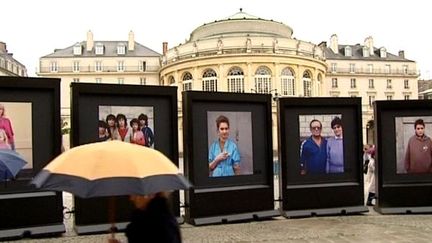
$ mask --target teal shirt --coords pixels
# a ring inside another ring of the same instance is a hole
[[[224,151],[228,152],[229,156],[226,160],[221,161],[213,171],[213,172],[210,177],[231,176],[235,175],[233,167],[235,165],[239,165],[240,161],[240,154],[236,144],[232,139],[228,139],[225,143],[224,147]],[[222,152],[219,145],[219,141],[217,138],[211,145],[209,149],[209,154],[208,159],[210,164],[216,157],[216,156]]]

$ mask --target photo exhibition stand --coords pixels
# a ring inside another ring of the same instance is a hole
[[[278,140],[280,165],[279,172],[280,179],[281,210],[285,217],[303,217],[319,215],[338,215],[368,212],[368,208],[364,206],[364,189],[362,165],[362,129],[361,98],[278,98]],[[337,121],[338,129],[343,129],[343,134],[340,138],[340,157],[336,171],[327,170],[327,152],[327,148],[314,146],[313,138],[321,136],[321,146],[324,146],[324,140],[328,142],[334,138],[336,133],[332,126],[333,120]],[[317,151],[324,152],[317,157],[312,157]]]
[[[63,221],[63,209],[62,192],[41,191],[36,189],[30,184],[31,179],[50,161],[61,153],[60,108],[60,79],[16,77],[10,77],[0,76],[0,102],[5,108],[4,112],[7,118],[16,118],[11,120],[15,138],[15,148],[18,153],[25,150],[27,157],[31,156],[31,160],[27,161],[27,167],[23,167],[13,179],[4,180],[0,182],[0,240],[16,239],[24,236],[29,237],[65,233],[65,228]],[[19,107],[24,104],[29,106],[28,114],[24,114],[17,110],[15,114],[11,107]],[[18,129],[29,126],[29,130],[20,130]],[[27,120],[19,119],[28,116]],[[19,136],[22,132],[26,136]]]
[[[271,95],[213,92],[188,91],[183,93],[183,135],[185,170],[185,174],[195,187],[185,192],[185,221],[193,225],[201,225],[266,219],[271,217],[280,216],[280,212],[274,209],[273,168],[272,143]],[[224,160],[213,167],[212,163],[216,160],[215,156],[221,153],[225,155]],[[224,169],[220,167],[222,163],[226,163]],[[223,140],[225,145],[220,145]],[[220,146],[224,146],[223,152]]]
[[[399,214],[422,213],[432,213],[432,171],[408,171],[405,165],[409,158],[410,163],[423,163],[430,166],[432,162],[430,159],[432,153],[430,143],[425,143],[418,147],[412,146],[411,154],[415,157],[422,158],[414,162],[412,156],[406,156],[408,149],[408,142],[410,138],[416,138],[416,121],[421,119],[425,125],[420,125],[423,129],[427,137],[424,141],[427,141],[432,136],[432,102],[429,100],[405,100],[401,101],[376,101],[374,104],[374,113],[376,131],[375,136],[377,153],[376,164],[376,190],[377,200],[374,209],[382,214]],[[419,153],[418,156],[414,156],[415,151]]]
[[[105,121],[108,113],[115,115],[122,114],[126,116],[128,127],[131,120],[142,114],[146,114],[149,124],[154,134],[154,141],[153,148],[163,153],[178,166],[178,130],[177,99],[177,87],[172,87],[105,84],[72,83],[71,87],[72,99],[71,113],[72,117],[72,127],[71,147],[98,141],[98,121]],[[97,232],[110,232],[113,212],[116,230],[123,230],[129,222],[131,214],[134,208],[128,196],[117,196],[115,197],[93,198],[86,199],[74,197],[75,209],[75,229],[78,234],[87,234]],[[173,213],[177,216],[179,222],[183,222],[184,219],[180,217],[180,202],[179,191],[171,193],[171,204]]]

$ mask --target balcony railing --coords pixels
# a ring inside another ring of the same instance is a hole
[[[395,75],[406,75],[410,76],[412,75],[417,76],[420,74],[415,70],[393,69],[389,70],[383,69],[372,69],[372,70],[365,68],[356,68],[353,70],[349,68],[338,68],[334,70],[333,71],[330,67],[328,70],[327,68],[327,73],[340,74],[359,74],[366,75],[386,75],[390,76]]]
[[[96,70],[96,66],[92,66],[90,65],[88,66],[80,66],[78,70],[74,69],[74,67],[72,66],[58,66],[56,70],[55,71],[50,67],[40,67],[40,73],[95,73],[93,72],[100,73],[109,73],[116,72],[120,73],[131,72],[139,72],[143,73],[150,72],[155,72],[159,71],[160,67],[161,66],[147,66],[143,67],[137,66],[123,66],[123,70],[119,70],[118,66],[104,66],[99,68],[101,69]]]

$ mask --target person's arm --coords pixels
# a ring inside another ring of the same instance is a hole
[[[234,174],[236,175],[240,175],[241,171],[240,170],[240,166],[241,158],[240,153],[238,149],[238,148],[234,142],[233,141],[234,148],[232,152],[231,157],[233,162],[233,166]]]
[[[407,172],[408,173],[409,173],[410,167],[410,148],[411,138],[410,140],[409,138],[408,143],[406,150],[404,161],[404,167]]]
[[[148,133],[148,138],[149,146],[151,147],[153,145],[154,141],[154,135],[151,128],[147,127]]]
[[[300,173],[301,175],[305,175],[306,173],[306,156],[304,152],[304,150],[305,144],[307,140],[305,140],[301,143],[300,150]]]
[[[329,173],[330,167],[330,163],[331,159],[330,152],[331,149],[329,141],[327,141],[326,152],[327,156],[326,161],[326,173]]]

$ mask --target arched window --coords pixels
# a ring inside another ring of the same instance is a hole
[[[182,81],[183,91],[192,90],[192,86],[193,78],[191,73],[189,72],[185,72],[182,77]]]
[[[306,70],[303,74],[303,78],[304,95],[306,97],[311,97],[312,95],[312,84],[311,75],[310,71]]]
[[[255,73],[254,79],[255,81],[255,92],[258,93],[270,93],[271,91],[271,71],[268,67],[264,66],[260,66]]]
[[[202,85],[203,92],[204,91],[217,91],[217,76],[216,72],[212,69],[206,69],[203,74]]]
[[[175,80],[173,76],[169,76],[168,81],[170,86],[175,86]]]
[[[229,71],[227,77],[228,86],[228,90],[229,92],[233,92],[244,93],[244,73],[242,69],[238,67],[232,67]]]
[[[284,68],[281,73],[281,95],[286,96],[294,96],[295,94],[295,84],[294,71],[290,68],[286,67],[288,68]]]

